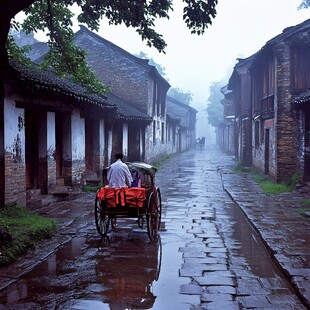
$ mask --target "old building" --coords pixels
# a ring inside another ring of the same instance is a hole
[[[249,68],[252,66],[253,56],[246,59],[238,59],[238,62],[235,67],[232,75],[229,81],[228,90],[233,90],[232,95],[235,108],[235,113],[236,136],[237,142],[235,143],[236,153],[241,164],[248,166],[252,166],[252,158],[253,154],[252,145],[252,123],[251,88],[251,76],[249,73]]]
[[[109,78],[117,86],[113,92],[100,96],[86,94],[84,89],[66,79],[60,79],[50,70],[40,71],[35,67],[28,67],[12,62],[6,83],[3,102],[0,112],[0,163],[2,167],[0,177],[0,204],[17,203],[24,206],[31,197],[29,193],[38,191],[44,195],[52,191],[57,185],[78,186],[101,178],[102,168],[110,164],[115,159],[111,157],[116,152],[123,151],[126,155],[125,160],[132,161],[140,160],[152,162],[168,154],[186,150],[195,144],[196,110],[171,98],[167,113],[166,94],[170,85],[158,73],[155,67],[148,64],[147,60],[139,59],[99,37],[83,27],[76,37],[89,45],[94,44],[107,58],[106,63],[102,68],[110,69]],[[44,43],[36,42],[31,54],[33,58],[42,57],[48,49]],[[89,62],[98,60],[96,55],[90,56]],[[115,61],[115,68],[107,66],[111,61]],[[105,84],[110,86],[113,84],[104,80]]]
[[[0,159],[1,163],[0,188],[0,204],[17,203],[21,205],[26,205],[26,190],[31,189],[38,189],[41,193],[45,194],[59,182],[63,185],[71,186],[82,183],[82,176],[87,169],[100,170],[104,160],[104,131],[105,123],[116,114],[116,107],[102,97],[86,95],[85,90],[67,80],[59,79],[50,70],[39,71],[35,68],[26,67],[12,62],[5,84],[5,91],[0,112]]]
[[[240,151],[246,153],[245,157],[239,153],[240,162],[244,162],[243,158],[251,160],[253,167],[276,182],[285,181],[289,182],[300,175],[301,180],[309,180],[309,171],[308,140],[309,122],[308,91],[310,87],[310,59],[309,55],[310,47],[310,19],[298,25],[284,29],[282,33],[269,41],[255,54],[246,59],[240,60],[235,67],[228,86],[234,92],[234,101],[239,127],[239,135],[238,142]],[[250,157],[248,145],[251,145],[252,149]]]
[[[121,151],[125,154],[124,161],[140,161],[146,155],[142,152],[145,150],[145,133],[147,126],[153,125],[152,124],[153,119],[145,112],[141,111],[126,101],[112,93],[107,93],[106,96],[111,103],[117,105],[117,110],[116,117],[110,121],[109,126],[106,127],[106,141],[111,141],[111,149],[108,143],[106,146],[108,150],[106,165],[115,159],[110,157],[113,156],[111,155]]]
[[[139,153],[140,157],[132,156],[128,154],[129,158],[148,162],[152,162],[166,154],[165,134],[166,132],[166,95],[170,85],[158,72],[155,66],[150,65],[146,59],[141,59],[131,54],[107,40],[92,32],[82,25],[75,37],[75,44],[84,49],[87,53],[87,61],[92,68],[97,77],[106,85],[112,88],[112,93],[140,111],[149,115],[152,119],[152,123],[144,127],[138,127],[133,123],[124,126],[128,126],[128,137],[137,144],[141,150],[135,150],[135,156]],[[118,132],[112,135],[123,141],[127,138],[122,135],[123,129],[118,126]]]
[[[177,100],[167,95],[167,112],[169,119],[169,124],[168,128],[167,135],[168,142],[175,144],[177,152],[181,152],[189,149],[195,147],[196,139],[196,115],[197,111],[192,107]],[[175,121],[179,119],[179,123]]]
[[[221,87],[221,92],[224,97],[221,101],[221,103],[224,107],[223,112],[223,119],[220,125],[217,129],[216,136],[217,140],[217,144],[221,146],[222,149],[229,153],[235,154],[238,159],[238,129],[239,129],[236,117],[237,111],[235,111],[235,106],[233,98],[233,92],[226,87],[228,86]]]

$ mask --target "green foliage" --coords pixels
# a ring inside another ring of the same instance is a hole
[[[291,179],[291,180],[287,183],[293,187],[297,187],[295,186],[300,182],[301,178],[301,173],[299,172],[295,172]]]
[[[142,59],[147,59],[149,60],[149,64],[155,66],[158,72],[161,76],[166,78],[166,75],[165,68],[160,65],[161,64],[156,63],[152,57],[150,59],[147,54],[142,51],[140,51],[140,53],[136,55],[138,57]]]
[[[240,164],[238,164],[234,169],[235,174],[236,173],[249,173],[252,175],[252,179],[258,184],[259,184],[264,191],[268,194],[275,195],[285,192],[291,192],[295,188],[298,183],[300,179],[300,174],[296,173],[292,176],[291,180],[287,181],[288,182],[275,183],[269,180],[264,176],[253,169],[249,167],[245,167]]]
[[[299,214],[305,217],[310,217],[310,208],[305,208],[303,209],[299,209],[298,212]]]
[[[310,206],[310,199],[306,199],[302,201],[301,204],[306,206]]]
[[[310,208],[301,208],[303,209],[299,209],[298,212],[301,215],[305,217],[310,217]],[[301,201],[301,205],[308,207],[310,207],[310,199],[306,199]]]
[[[224,98],[221,92],[222,85],[223,86],[222,82],[215,82],[211,84],[210,89],[210,94],[208,100],[208,105],[206,109],[206,110],[208,114],[208,122],[214,127],[219,127],[219,126],[223,120],[224,114],[224,109],[223,105],[220,101]]]
[[[6,46],[8,53],[9,58],[11,58],[18,62],[22,64],[27,64],[25,65],[31,66],[33,65],[32,61],[26,55],[26,53],[31,49],[27,46],[19,47],[15,42],[12,36],[10,35],[9,34]]]
[[[88,1],[62,0],[20,0],[17,5],[11,7],[7,6],[2,6],[3,16],[14,16],[22,9],[27,7],[24,11],[27,17],[21,26],[27,31],[47,31],[49,39],[48,43],[51,49],[48,56],[44,61],[43,67],[50,66],[54,67],[60,76],[68,76],[74,81],[87,88],[89,92],[101,93],[109,90],[106,86],[102,85],[91,72],[85,61],[85,54],[79,49],[74,46],[73,42],[72,19],[75,17],[71,10],[73,5],[78,6],[81,11],[77,16],[78,22],[86,25],[92,30],[98,30],[101,18],[108,18],[109,24],[114,25],[122,24],[135,29],[147,46],[154,47],[160,52],[164,52],[166,44],[161,34],[156,31],[155,21],[164,18],[169,19],[169,14],[172,10],[172,0],[152,1],[131,1],[125,0],[121,1],[109,0],[102,1],[98,0]],[[212,24],[212,20],[216,15],[216,10],[217,0],[200,1],[194,0],[184,0],[183,18],[188,28],[194,33],[199,35],[204,33],[205,29]],[[0,41],[0,51],[2,51],[5,42]],[[18,24],[13,21],[14,25],[18,29]]]
[[[299,6],[298,9],[306,9],[310,7],[310,0],[303,0]]]
[[[85,192],[98,192],[96,191],[102,187],[102,184],[98,184],[100,185],[95,186],[97,185],[86,185],[82,187],[82,191]]]
[[[64,78],[68,78],[73,82],[80,85],[86,89],[88,93],[94,93],[101,94],[111,90],[100,82],[87,64],[86,59],[86,52],[74,44],[74,34],[72,30],[72,19],[74,15],[62,2],[37,1],[25,11],[27,16],[22,25],[23,29],[28,33],[32,31],[49,29],[49,39],[48,44],[50,49],[40,67],[42,68],[53,67],[58,76]]]
[[[190,104],[192,100],[193,94],[189,91],[185,92],[178,88],[170,88],[168,92],[168,95],[173,98],[185,104],[190,105]]]
[[[0,226],[5,227],[13,239],[8,244],[1,246],[0,266],[9,264],[16,260],[21,255],[25,253],[30,248],[34,247],[36,243],[40,240],[51,237],[55,232],[57,228],[54,220],[42,217],[21,207],[15,205],[13,206],[3,207],[0,211]]]
[[[191,33],[197,33],[198,35],[203,34],[205,30],[208,26],[212,24],[212,20],[216,15],[216,10],[215,8],[217,4],[218,0],[210,1],[202,1],[194,0],[196,1],[188,0],[182,0],[187,4],[183,11],[183,18],[188,28],[191,29]]]
[[[294,187],[293,186],[286,183],[275,183],[265,178],[265,177],[258,173],[256,173],[252,175],[254,181],[260,185],[265,192],[265,193],[273,195],[276,195],[284,192],[288,192],[292,191]]]

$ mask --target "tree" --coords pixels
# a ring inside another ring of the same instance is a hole
[[[46,61],[45,65],[52,65],[58,73],[68,74],[75,77],[78,81],[86,75],[86,80],[80,82],[84,85],[91,82],[94,76],[88,76],[89,72],[85,60],[85,53],[80,49],[75,46],[73,42],[74,34],[72,30],[72,22],[73,14],[69,9],[74,5],[80,6],[81,12],[77,17],[79,22],[85,24],[92,30],[98,30],[100,21],[105,16],[111,25],[125,24],[128,27],[133,27],[138,33],[148,46],[153,46],[161,52],[164,52],[166,44],[161,34],[157,33],[155,29],[155,20],[162,18],[169,18],[169,12],[173,9],[172,0],[152,0],[148,1],[140,0],[122,0],[120,1],[110,0],[17,0],[13,0],[8,4],[3,2],[0,6],[0,50],[1,78],[6,66],[8,65],[8,54],[6,48],[6,44],[9,30],[12,20],[16,14],[23,10],[26,12],[26,19],[21,26],[28,31],[44,30],[48,32],[48,43],[50,47],[50,52]],[[200,35],[204,33],[208,26],[212,24],[212,20],[216,15],[216,10],[217,0],[183,0],[184,4],[183,15],[183,19],[191,33]]]
[[[149,64],[155,66],[158,72],[161,76],[166,78],[166,75],[165,68],[159,64],[155,62],[153,58],[149,58],[147,54],[142,51],[139,51],[141,52],[137,55],[136,56],[142,59],[147,59],[149,60]]]
[[[298,8],[301,9],[305,9],[310,7],[310,0],[302,0],[302,1]]]
[[[223,95],[221,93],[221,87],[223,86],[223,82],[215,82],[211,84],[210,89],[210,94],[208,100],[208,105],[206,109],[206,110],[208,114],[208,122],[214,127],[219,127],[220,124],[223,120],[223,113],[224,109],[222,104],[221,101],[223,99]]]
[[[170,88],[168,92],[168,95],[173,98],[185,104],[190,105],[190,102],[191,104],[193,94],[189,91],[185,92],[178,88]]]

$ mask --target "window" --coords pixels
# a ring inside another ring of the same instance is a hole
[[[310,60],[309,56],[310,50],[310,45],[298,45],[291,48],[291,67],[292,71],[291,78],[291,86],[293,92],[299,92],[304,91],[310,88]]]
[[[171,141],[171,127],[168,123],[166,128],[167,132],[167,141]]]
[[[154,80],[153,87],[153,102],[152,113],[154,116],[156,111],[157,95],[157,85],[155,81]]]

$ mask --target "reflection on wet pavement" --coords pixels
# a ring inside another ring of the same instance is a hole
[[[150,243],[145,227],[139,228],[135,219],[119,219],[116,227],[107,238],[101,240],[96,231],[92,213],[81,221],[73,224],[81,228],[73,239],[62,246],[33,270],[0,294],[0,303],[7,309],[156,309],[160,310],[215,309],[305,309],[302,305],[277,267],[272,261],[260,239],[238,207],[223,189],[221,177],[222,170],[221,161],[213,152],[196,152],[192,151],[173,157],[163,164],[156,177],[156,183],[161,189],[163,204],[162,222],[159,241]]]

